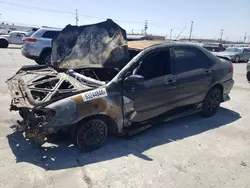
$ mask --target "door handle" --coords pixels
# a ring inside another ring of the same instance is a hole
[[[167,80],[166,84],[173,84],[177,82],[177,79],[174,78],[172,79]]]
[[[207,75],[209,75],[213,72],[210,70],[205,70],[204,74]]]
[[[131,86],[130,88],[129,86],[129,91],[131,92],[135,92],[136,91],[135,87]]]

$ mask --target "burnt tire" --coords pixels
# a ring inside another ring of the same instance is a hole
[[[0,48],[8,48],[9,42],[5,39],[0,39]]]
[[[217,111],[219,107],[222,100],[222,94],[220,89],[218,88],[212,88],[207,94],[203,102],[202,109],[202,115],[205,117],[210,117],[216,114]]]
[[[38,61],[35,61],[39,64],[42,65],[46,64],[44,65],[49,65],[51,62],[51,52],[49,51],[45,52],[41,55],[41,56]]]
[[[246,77],[249,82],[250,82],[250,72],[247,72]]]
[[[75,138],[76,139],[76,143],[78,147],[81,151],[92,151],[99,148],[105,141],[107,137],[108,131],[107,125],[103,120],[99,119],[92,119],[88,121],[77,127]]]

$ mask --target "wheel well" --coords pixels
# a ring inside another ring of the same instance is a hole
[[[216,84],[209,90],[215,89],[213,88],[218,88],[221,92],[221,98],[223,101],[223,88],[222,84],[218,84],[220,83]]]
[[[51,52],[51,48],[44,48],[40,54],[39,59],[43,56],[42,55],[48,52]]]
[[[108,129],[108,133],[115,134],[117,134],[118,130],[117,129],[117,125],[115,121],[110,117],[107,115],[102,114],[98,114],[96,115],[92,115],[85,118],[81,120],[77,123],[77,125],[81,125],[81,124],[86,122],[92,119],[100,119],[104,121],[107,125]]]
[[[8,40],[4,38],[0,38],[0,42],[2,40],[3,41],[7,41],[9,44],[9,41]]]

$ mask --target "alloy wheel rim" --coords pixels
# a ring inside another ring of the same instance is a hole
[[[51,60],[51,55],[48,55],[45,59],[45,63],[46,65],[50,64]]]

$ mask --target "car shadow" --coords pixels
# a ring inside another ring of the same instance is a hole
[[[9,46],[9,47],[5,49],[21,49],[23,47],[21,46]]]
[[[241,118],[240,114],[225,108],[220,108],[218,112],[214,117],[208,118],[201,118],[199,114],[195,114],[181,119],[157,125],[146,131],[127,139],[121,138],[110,138],[103,147],[99,148],[99,149],[89,153],[85,153],[81,152],[71,143],[70,139],[56,140],[54,142],[54,146],[43,145],[41,148],[34,147],[31,141],[25,139],[21,133],[15,132],[7,136],[10,147],[16,158],[16,162],[27,162],[41,167],[47,170],[56,170],[77,167],[109,160],[129,155],[130,154],[134,155],[144,160],[152,161],[152,159],[142,153],[154,147],[166,144],[199,134],[212,129],[215,129],[233,122]]]

